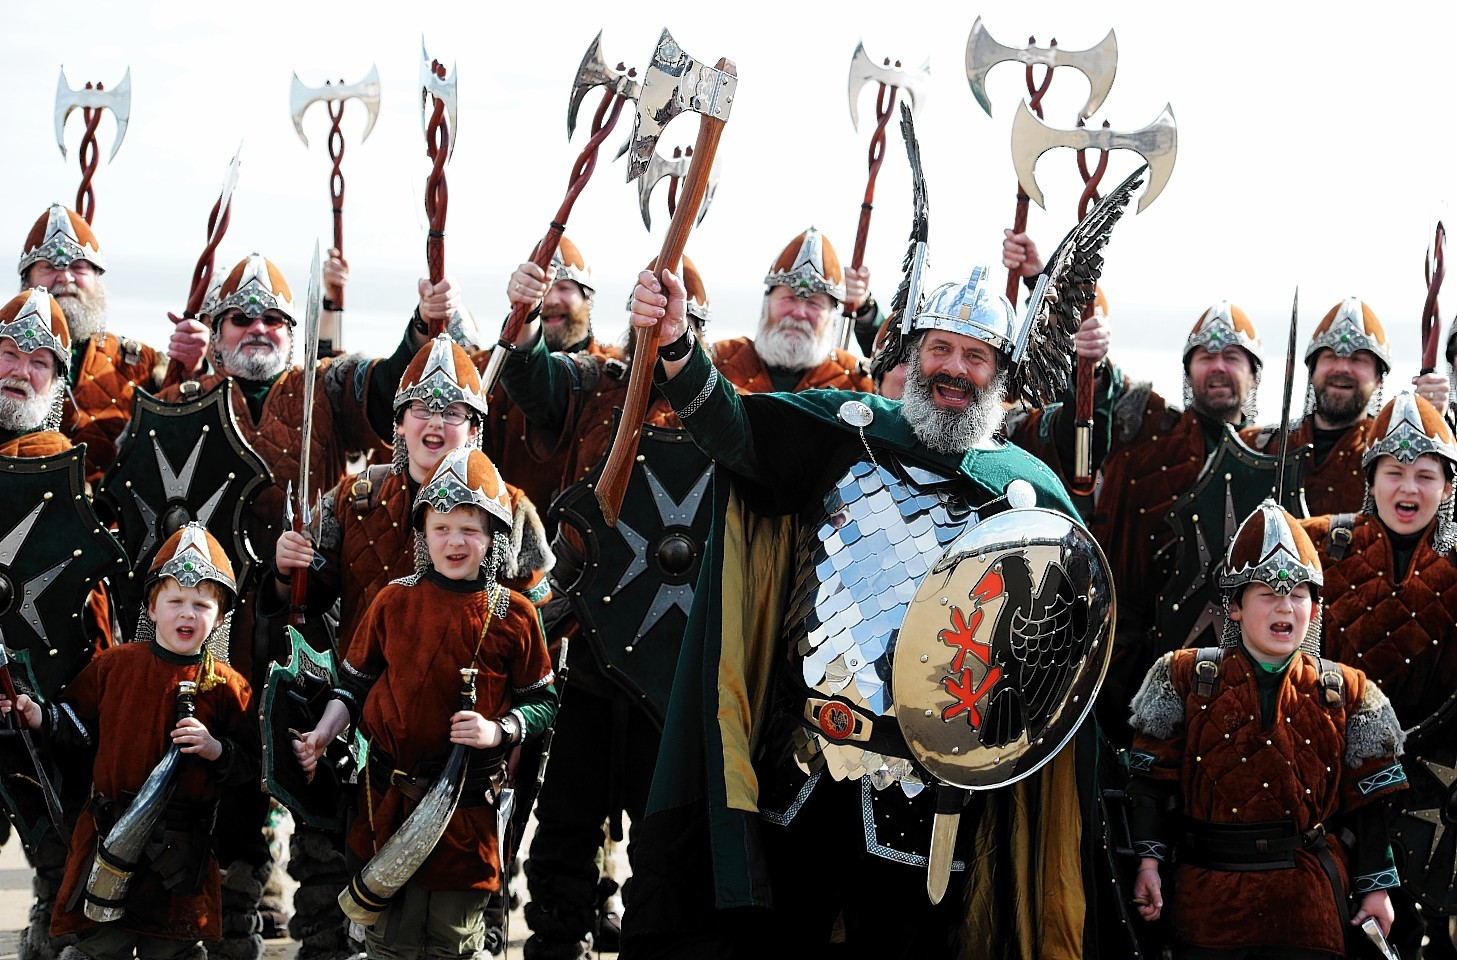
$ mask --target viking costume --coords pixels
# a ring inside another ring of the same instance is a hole
[[[533,503],[549,504],[557,492],[576,478],[567,467],[576,454],[567,433],[549,434],[533,429],[525,414],[502,383],[495,389],[489,399],[490,410],[482,440],[483,448],[513,484],[519,486]],[[570,281],[577,284],[588,301],[593,300],[595,293],[590,269],[577,246],[563,235],[552,260],[553,283]],[[585,338],[559,352],[566,354],[583,354],[605,361],[623,356],[620,348],[600,343],[589,327]],[[492,351],[488,349],[475,353],[474,361],[479,371],[485,371]]]
[[[1310,444],[1314,454],[1306,461],[1302,482],[1310,516],[1355,512],[1364,499],[1366,484],[1364,457],[1372,436],[1375,410],[1380,408],[1379,381],[1367,414],[1351,426],[1325,431],[1315,426],[1314,370],[1320,352],[1327,348],[1340,357],[1350,357],[1358,351],[1367,351],[1375,357],[1381,379],[1391,371],[1391,354],[1385,331],[1371,308],[1356,298],[1348,298],[1330,310],[1316,329],[1304,357],[1311,379],[1304,417],[1292,426],[1288,443],[1292,450]],[[1254,450],[1270,453],[1279,433],[1278,425],[1242,429],[1241,438]]]
[[[1101,723],[1114,739],[1126,739],[1126,705],[1141,676],[1162,651],[1183,643],[1153,637],[1157,612],[1151,607],[1156,591],[1170,579],[1172,560],[1169,549],[1176,533],[1166,519],[1175,500],[1195,485],[1209,455],[1221,441],[1229,425],[1208,418],[1194,410],[1186,371],[1195,349],[1217,354],[1233,344],[1248,352],[1257,378],[1263,362],[1259,335],[1241,308],[1222,302],[1203,312],[1184,343],[1185,410],[1171,406],[1147,386],[1126,383],[1103,397],[1111,403],[1111,450],[1103,462],[1091,529],[1108,554],[1120,600],[1114,654],[1098,710]],[[1254,391],[1245,406],[1253,408]]]
[[[371,742],[367,779],[349,841],[354,854],[366,861],[397,831],[422,791],[429,787],[450,749],[447,719],[456,711],[461,667],[477,668],[476,713],[502,721],[504,736],[500,749],[471,751],[459,805],[439,841],[408,883],[426,891],[478,891],[481,909],[488,893],[502,886],[494,801],[505,773],[505,756],[512,744],[541,735],[555,713],[554,677],[537,614],[529,600],[497,583],[495,569],[502,561],[512,516],[505,485],[487,457],[479,451],[462,447],[447,454],[414,503],[414,528],[422,529],[426,514],[469,506],[483,510],[494,528],[493,543],[479,576],[469,580],[449,580],[427,563],[421,572],[392,582],[379,593],[351,641],[338,694]],[[392,943],[391,914],[387,912],[370,934]]]
[[[63,749],[95,750],[91,800],[78,816],[52,931],[56,935],[81,934],[80,953],[86,957],[87,936],[101,930],[122,930],[141,937],[183,941],[218,940],[221,936],[219,869],[210,838],[218,801],[223,792],[257,781],[257,727],[248,710],[251,688],[240,674],[213,656],[213,648],[226,648],[227,613],[236,597],[231,565],[220,545],[198,524],[179,529],[163,547],[148,575],[149,585],[170,577],[186,587],[208,580],[224,588],[217,626],[198,652],[187,656],[170,651],[154,638],[104,650],[68,687],[61,701],[44,709],[44,727],[52,742]],[[129,865],[134,872],[122,904],[104,903],[89,885],[100,841],[116,842],[111,832],[171,745],[170,735],[177,723],[174,698],[180,682],[196,683],[195,715],[223,748],[215,762],[184,754],[176,770],[170,795],[154,798],[162,807],[140,861]],[[122,917],[103,926],[87,916],[86,903],[125,909]]]
[[[920,442],[897,401],[844,391],[739,396],[699,349],[672,380],[657,383],[701,448],[720,465],[713,488],[715,525],[703,581],[716,587],[699,591],[678,670],[648,816],[636,826],[640,843],[625,931],[627,948],[734,933],[713,911],[773,906],[762,948],[783,953],[825,945],[838,914],[853,950],[883,950],[885,955],[946,956],[958,922],[972,954],[993,955],[1040,948],[1043,956],[1082,957],[1089,909],[1080,879],[1087,868],[1077,774],[1082,742],[1013,787],[985,793],[985,816],[960,832],[949,868],[955,880],[939,905],[928,903],[925,880],[933,859],[932,823],[942,787],[909,749],[891,688],[896,632],[913,593],[947,543],[999,511],[1019,486],[1023,497],[1070,517],[1072,509],[1054,475],[1023,451],[994,441],[954,455],[935,452]],[[1018,337],[1011,307],[978,267],[968,283],[939,287],[898,340],[900,350],[930,329],[950,330],[991,344],[1010,358]],[[1018,889],[1018,908],[1010,912],[996,891]],[[1001,857],[1017,846],[1030,855]]]
[[[163,386],[166,358],[151,347],[129,338],[120,338],[104,329],[74,346],[74,357],[68,354],[69,371],[61,427],[76,444],[87,443],[88,481],[94,485],[115,458],[118,438],[131,417],[133,390],[139,386],[154,393]],[[24,284],[31,265],[44,259],[60,269],[79,259],[89,262],[99,276],[106,270],[106,262],[89,224],[78,214],[56,203],[35,222],[26,239],[17,269]]]
[[[1395,887],[1398,881],[1387,838],[1384,798],[1407,785],[1399,762],[1403,735],[1389,701],[1361,670],[1319,657],[1319,596],[1312,596],[1314,612],[1301,648],[1280,669],[1263,666],[1244,648],[1238,623],[1228,622],[1221,646],[1165,653],[1149,671],[1132,705],[1135,740],[1130,754],[1133,845],[1138,856],[1176,864],[1166,905],[1176,943],[1244,956],[1248,948],[1286,948],[1344,957],[1351,913],[1347,897]],[[1256,581],[1285,596],[1304,583],[1315,595],[1323,582],[1317,551],[1296,520],[1268,499],[1242,524],[1224,561],[1218,582],[1227,599]]]
[[[1361,513],[1314,518],[1303,523],[1321,553],[1326,575],[1325,649],[1329,655],[1361,668],[1390,700],[1402,725],[1409,733],[1406,764],[1414,789],[1402,799],[1394,826],[1399,849],[1405,856],[1402,871],[1403,889],[1392,894],[1397,917],[1392,940],[1403,955],[1416,955],[1426,922],[1434,938],[1445,938],[1453,858],[1442,844],[1442,830],[1433,830],[1431,806],[1443,804],[1450,788],[1444,769],[1452,765],[1451,730],[1452,691],[1457,688],[1457,566],[1453,562],[1452,504],[1443,501],[1429,527],[1414,536],[1402,536],[1390,530],[1378,515],[1369,492]],[[1407,464],[1430,452],[1442,460],[1449,481],[1457,458],[1452,432],[1434,407],[1411,391],[1402,391],[1376,417],[1363,464],[1369,473],[1383,455]],[[1417,900],[1427,912],[1423,920],[1412,907]]]
[[[518,351],[502,376],[507,391],[529,415],[532,432],[573,439],[564,482],[569,485],[553,507],[560,520],[555,547],[561,565],[555,576],[562,598],[548,615],[553,637],[569,636],[570,691],[554,732],[552,763],[536,806],[537,826],[526,870],[531,897],[526,916],[535,934],[525,950],[528,958],[569,953],[595,929],[602,820],[610,820],[614,837],[622,838],[621,815],[625,811],[634,823],[643,817],[662,724],[711,513],[704,500],[714,465],[692,445],[665,396],[653,396],[644,421],[646,441],[630,484],[651,493],[652,506],[638,513],[638,500],[614,530],[603,524],[592,492],[627,394],[629,366],[622,361],[584,353],[548,355],[542,337],[529,351]],[[806,297],[818,292],[843,297],[843,275],[832,248],[812,229],[794,239],[771,267],[765,285],[791,284]],[[719,373],[738,390],[751,393],[775,389],[775,382],[747,338],[713,346]],[[791,386],[869,389],[868,379],[846,353],[789,375]],[[696,266],[685,256],[682,271],[690,315],[699,335],[709,320],[709,299]],[[615,549],[626,537],[638,539],[650,568],[601,569],[610,559],[637,556]],[[608,595],[611,609],[594,601]]]

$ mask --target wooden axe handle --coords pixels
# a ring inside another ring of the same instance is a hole
[[[1436,371],[1440,342],[1442,335],[1438,313],[1438,297],[1445,275],[1445,230],[1439,223],[1434,244],[1433,264],[1429,265],[1428,290],[1422,313],[1423,349],[1421,375]]]
[[[622,416],[596,490],[596,496],[607,524],[615,526],[626,491],[648,407],[653,373],[658,357],[658,327],[633,328],[635,342],[627,395]],[[711,170],[725,120],[703,114],[694,148],[691,165],[684,184],[683,197],[675,212],[656,261],[660,279],[667,271],[678,272],[686,243],[708,188]],[[732,76],[737,76],[733,61],[719,59],[716,68]]]

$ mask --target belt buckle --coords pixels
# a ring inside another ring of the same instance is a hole
[[[870,739],[873,721],[854,710],[842,701],[810,697],[806,700],[804,718],[830,740],[836,742],[850,741],[865,742]]]

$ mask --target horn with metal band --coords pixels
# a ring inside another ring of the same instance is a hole
[[[119,919],[125,914],[127,893],[141,855],[152,837],[154,827],[168,803],[175,785],[175,774],[182,760],[181,748],[173,742],[149,775],[132,803],[98,845],[84,895],[84,912],[86,917],[97,922],[107,922]],[[197,682],[179,681],[177,693],[177,719],[195,715]]]
[[[459,802],[463,787],[468,746],[455,743],[440,775],[402,825],[351,880],[338,897],[340,907],[349,919],[364,926],[374,925],[393,898],[411,878],[433,851],[446,829]],[[476,668],[461,668],[460,710],[468,710],[474,708]]]

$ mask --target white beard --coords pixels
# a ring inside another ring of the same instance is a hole
[[[85,295],[73,284],[63,284],[49,291],[54,296],[61,307],[74,343],[84,343],[105,330],[107,311],[107,298],[101,282],[97,277],[94,289]]]
[[[815,366],[827,357],[826,332],[832,327],[828,322],[818,335],[809,324],[794,320],[784,320],[772,326],[766,312],[762,318],[754,346],[757,353],[767,366],[787,370],[806,370]]]
[[[226,374],[246,380],[261,382],[271,380],[283,372],[288,362],[288,357],[269,342],[271,350],[267,354],[244,353],[246,342],[233,348],[219,348],[222,369]]]
[[[986,389],[971,386],[971,402],[965,410],[959,411],[944,409],[935,404],[929,379],[921,373],[918,351],[913,349],[908,359],[902,402],[903,414],[919,441],[934,451],[949,455],[962,454],[989,441],[1003,421],[1002,398],[1005,394],[1008,375],[1006,369],[1000,369]]]
[[[44,425],[63,385],[58,381],[50,394],[41,394],[34,391],[28,382],[15,378],[0,381],[0,386],[19,386],[26,391],[27,397],[22,400],[0,394],[0,429],[16,432],[27,432],[39,429]]]

